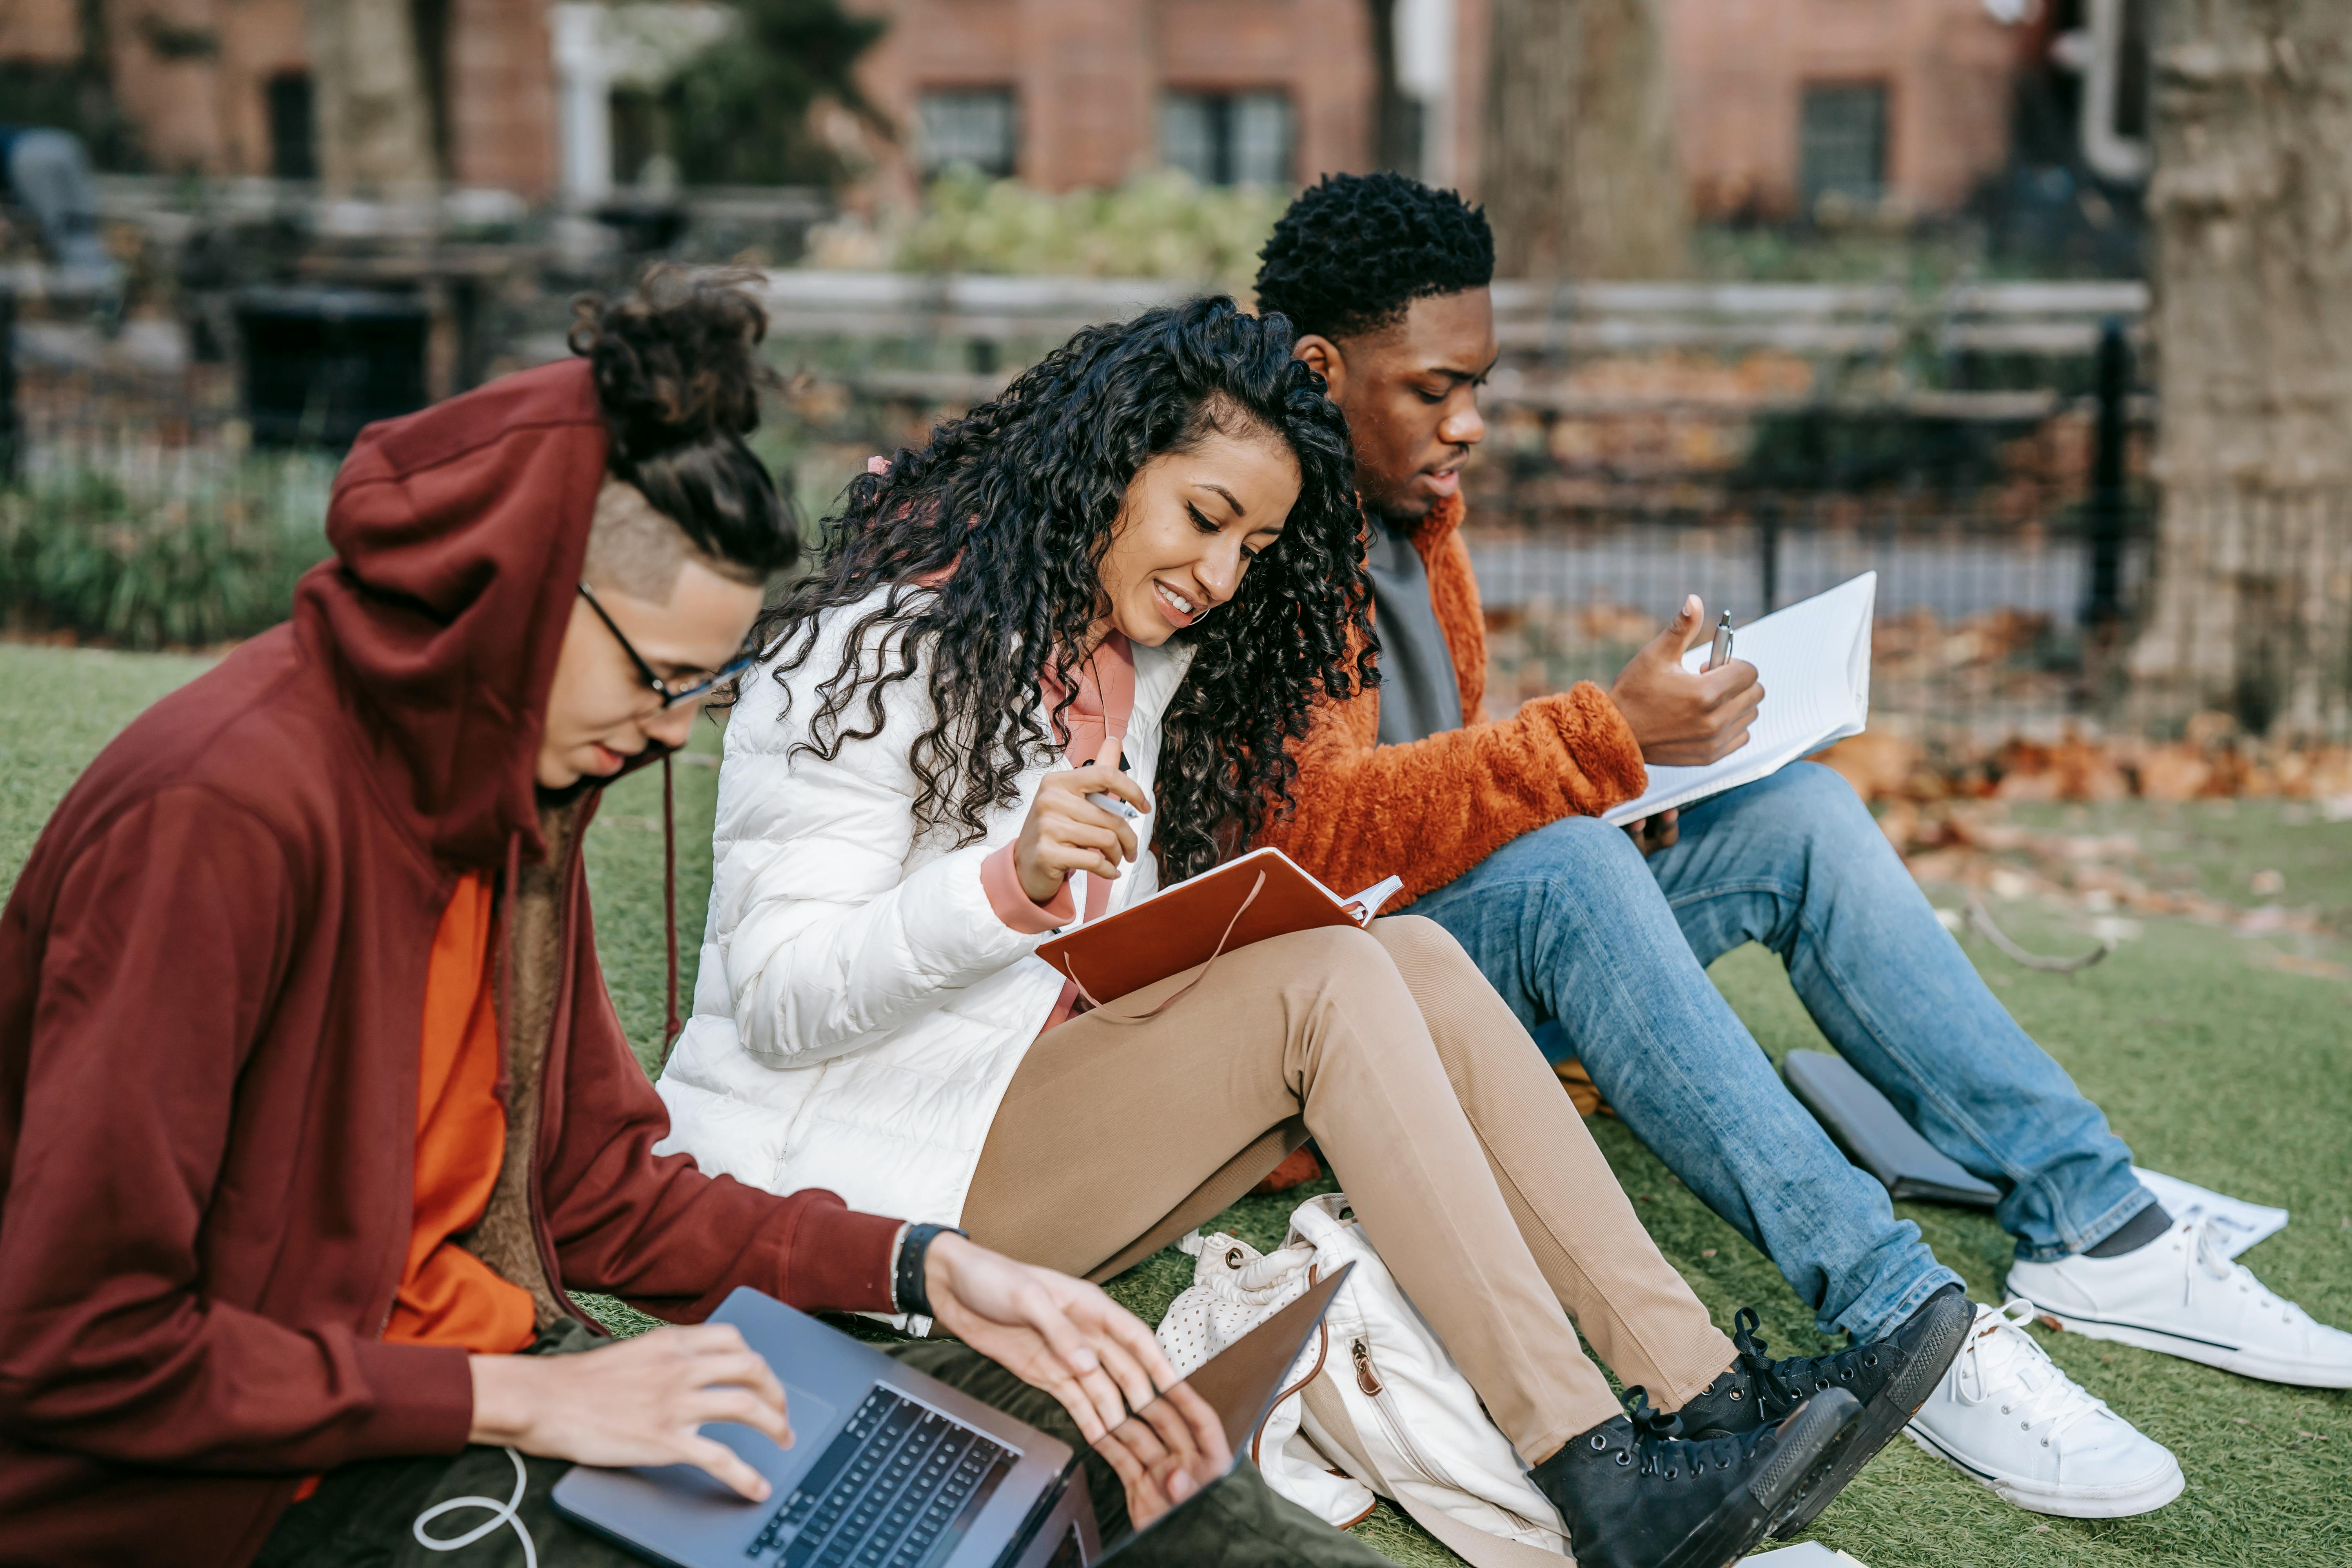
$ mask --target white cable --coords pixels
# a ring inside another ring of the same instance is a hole
[[[470,1496],[446,1500],[420,1513],[411,1524],[416,1541],[429,1550],[438,1552],[455,1552],[470,1545],[505,1525],[511,1525],[522,1543],[525,1568],[537,1568],[535,1544],[518,1511],[528,1487],[528,1474],[522,1457],[510,1447],[504,1449],[515,1467],[517,1479],[513,1496],[503,1503],[488,1497]],[[460,1537],[444,1539],[433,1537],[425,1532],[426,1524],[447,1511],[469,1507],[490,1510],[491,1519]]]

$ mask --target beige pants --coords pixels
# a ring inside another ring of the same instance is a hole
[[[1735,1351],[1650,1239],[1564,1091],[1516,1018],[1453,939],[1433,921],[1410,916],[1376,921],[1368,932],[1332,928],[1274,939],[1223,955],[1202,985],[1151,1022],[1123,1026],[1085,1014],[1040,1037],[1017,1072],[990,1131],[963,1215],[975,1240],[1020,1258],[1101,1279],[1152,1253],[1241,1197],[1291,1149],[1314,1136],[1381,1257],[1528,1463],[1537,1463],[1620,1410],[1604,1379],[1581,1351],[1570,1319],[1625,1384],[1645,1385],[1657,1407],[1674,1410],[1730,1364]],[[1110,1013],[1141,1013],[1189,979],[1189,973],[1109,1005]]]

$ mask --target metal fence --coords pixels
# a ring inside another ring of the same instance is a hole
[[[2153,414],[2131,367],[2146,293],[2135,285],[2003,285],[1916,296],[1895,289],[1623,284],[1564,289],[1506,283],[1496,289],[1504,357],[1486,396],[1491,434],[1472,480],[1467,536],[1490,620],[1491,692],[1503,706],[1581,678],[1608,679],[1688,592],[1742,622],[1870,569],[1880,574],[1873,704],[1885,721],[1958,748],[2116,716],[2111,657],[2146,597],[2150,559],[2143,458]],[[113,521],[187,516],[295,552],[313,549],[332,452],[306,451],[303,418],[257,418],[255,367],[231,332],[216,362],[159,322],[110,323],[48,307],[18,322],[1,358],[1,451],[26,488],[55,499],[95,483],[116,498]],[[770,457],[797,472],[804,507],[818,511],[870,452],[919,439],[935,419],[998,390],[1017,367],[1076,328],[1184,295],[1167,282],[780,271],[770,275],[771,350],[792,386],[767,436]],[[561,353],[559,292],[541,310],[504,310],[463,358],[497,370]]]
[[[2145,458],[2154,410],[2134,389],[2130,326],[2115,316],[2090,327],[2089,387],[2077,396],[2051,386],[1866,398],[1612,404],[1600,396],[1501,399],[1502,460],[1472,510],[1468,537],[1490,623],[1491,679],[1499,701],[1521,700],[1578,679],[1607,679],[1689,592],[1741,623],[1871,570],[1879,574],[1872,702],[1881,720],[1939,747],[1972,752],[2007,738],[2122,720],[2117,657],[2147,600],[2154,555]]]
[[[2133,374],[2147,294],[2139,284],[2004,283],[1916,295],[1895,287],[1611,285],[1558,288],[1505,282],[1495,289],[1503,359],[1485,396],[1491,433],[1471,481],[1467,536],[1490,626],[1490,691],[1503,707],[1576,679],[1610,678],[1690,592],[1742,622],[1871,569],[1881,574],[1873,705],[1885,721],[1939,746],[1969,751],[2013,735],[2117,718],[2113,656],[2144,599],[2151,556],[2144,455],[2154,410]],[[770,275],[770,301],[782,362],[814,374],[803,471],[846,477],[876,446],[917,438],[934,416],[995,393],[1019,364],[1078,326],[1183,297],[1182,288],[1160,282],[782,271]]]

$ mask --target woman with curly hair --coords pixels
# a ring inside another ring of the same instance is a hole
[[[1372,676],[1351,456],[1340,414],[1290,351],[1290,328],[1212,299],[1082,332],[989,403],[852,484],[821,570],[770,616],[761,675],[746,678],[725,740],[710,912],[694,1016],[661,1080],[678,1145],[709,1168],[780,1193],[821,1184],[859,1207],[954,1226],[1010,1256],[1102,1279],[1145,1258],[1240,1197],[1311,1134],[1388,1263],[1574,1531],[1580,1562],[1707,1567],[1750,1546],[1842,1426],[1852,1400],[1836,1394],[1778,1428],[1701,1441],[1627,1416],[1576,1337],[1671,1408],[1729,1377],[1734,1350],[1643,1230],[1579,1118],[1507,1007],[1441,928],[1412,917],[1272,938],[1095,1010],[1033,952],[1048,931],[1121,908],[1232,853],[1288,800],[1291,742],[1322,694],[1343,700]],[[1663,1531],[1645,1478],[1673,1469],[1699,1508]]]

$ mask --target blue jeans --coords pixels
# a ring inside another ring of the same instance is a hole
[[[1957,1275],[1937,1263],[1912,1222],[1896,1220],[1882,1185],[1848,1162],[1788,1089],[1704,971],[1717,957],[1752,940],[1780,954],[1797,993],[1830,1042],[1946,1155],[2006,1192],[1995,1214],[2025,1259],[2052,1260],[2096,1245],[2153,1200],[2132,1175],[2129,1152],[2061,1068],[2021,1029],[1991,994],[1847,784],[1825,767],[1801,763],[1685,810],[1678,844],[1646,860],[1623,832],[1593,818],[1567,818],[1518,838],[1411,908],[1450,930],[1530,1030],[1549,1019],[1624,1122],[1699,1196],[1776,1262],[1826,1331],[1878,1338]]]

